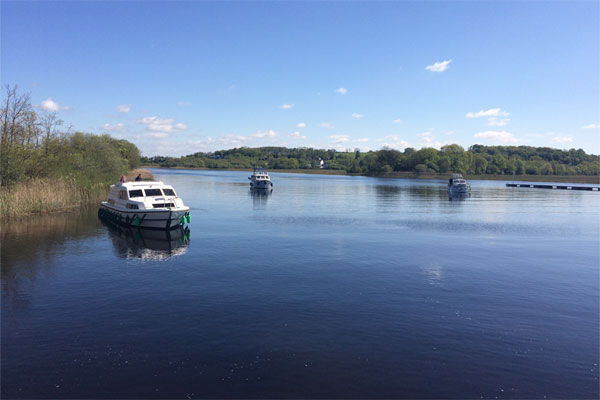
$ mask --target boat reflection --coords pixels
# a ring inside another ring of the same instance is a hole
[[[170,230],[151,230],[112,225],[108,223],[103,223],[108,229],[108,233],[114,247],[115,252],[118,257],[129,259],[138,259],[146,261],[164,261],[181,255],[186,253],[190,239],[190,231],[189,227],[181,228]]]
[[[250,195],[254,197],[265,197],[270,195],[273,191],[273,189],[267,188],[268,189],[258,188],[250,188],[249,191]]]
[[[471,197],[469,192],[456,192],[448,191],[448,200],[451,201],[463,201]]]
[[[266,207],[268,200],[272,193],[272,189],[262,189],[254,188],[249,190],[249,195],[252,199],[253,203],[253,209],[262,209]]]

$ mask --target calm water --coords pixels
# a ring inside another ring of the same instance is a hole
[[[390,180],[359,177],[272,174],[275,188],[271,195],[251,195],[246,172],[184,171],[155,170],[155,177],[173,185],[192,211],[191,238],[112,229],[98,221],[95,208],[78,216],[33,219],[2,227],[1,398],[195,398],[202,397],[255,398],[276,397],[315,398],[597,398],[599,394],[599,293],[600,193],[504,188],[504,182],[471,181],[472,197],[449,201],[442,181]]]

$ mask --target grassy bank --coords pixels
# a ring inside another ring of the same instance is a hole
[[[600,184],[600,177],[596,176],[568,175],[570,176],[550,175],[515,175],[515,181],[559,182],[594,184]],[[374,177],[389,178],[431,179],[447,180],[451,174],[418,173],[414,172],[391,172],[378,175],[374,175]],[[349,174],[342,170],[320,169],[271,169],[270,172],[309,174],[330,175],[345,175],[354,176],[362,174]],[[487,174],[483,175],[464,175],[469,180],[497,180],[510,182],[514,179],[512,175],[498,175]],[[165,169],[211,170],[214,171],[251,171],[251,169],[237,169],[233,168],[223,169],[174,167]],[[155,168],[162,169],[162,167],[154,165],[145,165],[146,168]]]
[[[64,178],[53,179],[47,178],[35,178],[23,183],[16,184],[9,189],[3,187],[0,191],[0,216],[1,220],[24,217],[39,214],[70,212],[92,205],[97,205],[106,198],[110,185],[99,183],[94,184],[89,187],[80,187],[74,179]],[[142,178],[146,180],[153,179],[151,172],[143,169],[131,170],[127,175],[128,180],[134,180],[138,174],[142,174]]]
[[[154,178],[152,174],[149,170],[141,168],[140,168],[130,171],[126,176],[128,181],[134,181],[136,177],[140,174],[142,179],[145,180],[153,180]]]
[[[38,178],[24,183],[17,184],[9,189],[3,189],[0,193],[0,217],[4,219],[28,216],[34,214],[42,214],[50,212],[59,212],[72,211],[92,202],[100,202],[108,189],[106,185],[98,184],[86,189],[78,187],[72,179],[60,179]]]

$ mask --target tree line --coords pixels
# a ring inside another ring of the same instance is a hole
[[[15,86],[5,85],[2,89],[2,103],[0,111],[0,187],[4,190],[10,190],[13,186],[35,179],[68,179],[81,189],[89,189],[100,184],[114,183],[123,174],[139,165],[140,161],[140,152],[134,144],[124,140],[119,140],[106,135],[95,135],[71,131],[70,127],[65,127],[63,121],[58,119],[56,112],[38,111],[32,106],[29,94],[20,94]]]
[[[341,152],[332,149],[328,150],[305,148],[266,147],[254,148],[244,147],[205,153],[200,152],[180,157],[170,157],[158,156],[141,158],[141,164],[165,167],[206,168],[214,169],[223,168],[245,169],[255,166],[265,166],[271,169],[318,169],[323,165],[330,169],[344,171],[350,174],[383,175],[397,171],[420,173],[439,173],[443,174],[455,172],[476,175],[501,175],[505,174],[528,175],[600,175],[600,159],[598,155],[587,154],[581,149],[562,150],[545,147],[519,146],[496,146],[472,145],[467,150],[456,144],[449,144],[438,150],[434,148],[425,148],[418,150],[409,147],[402,151],[387,148],[377,151],[362,152],[358,150]]]

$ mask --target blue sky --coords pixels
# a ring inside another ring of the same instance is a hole
[[[32,101],[40,111],[53,110],[76,130],[94,133],[106,133],[135,142],[145,155],[181,155],[244,146],[281,145],[295,147],[377,150],[385,146],[401,150],[407,147],[439,147],[445,144],[525,145],[583,149],[587,152],[600,154],[599,1],[422,2],[295,2],[273,1],[251,2],[1,1],[1,83],[19,86],[21,91],[31,93]]]

